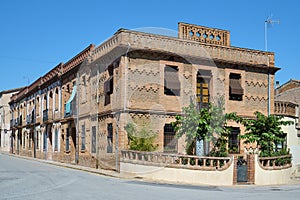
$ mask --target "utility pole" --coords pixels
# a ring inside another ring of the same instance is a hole
[[[265,50],[267,53],[268,49],[268,43],[267,39],[268,35],[267,33],[268,25],[271,25],[275,23],[279,24],[281,22],[278,20],[272,20],[272,16],[268,17],[265,21]],[[270,80],[271,82],[270,78],[269,61],[269,57],[268,60],[268,116],[270,115],[271,105],[270,99],[271,95],[270,93],[271,87],[270,87],[271,85]]]

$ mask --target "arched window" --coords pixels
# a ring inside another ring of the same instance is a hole
[[[49,104],[48,109],[51,110],[53,109],[53,93],[54,92],[50,91],[49,96]]]
[[[59,108],[59,91],[57,87],[55,90],[55,110],[58,110]]]
[[[57,151],[58,151],[58,130],[56,127],[55,131],[54,140],[54,150]]]
[[[44,110],[48,109],[47,100],[47,94],[45,94],[43,100],[43,110]]]
[[[40,104],[39,97],[36,97],[36,116],[39,116],[40,112]]]

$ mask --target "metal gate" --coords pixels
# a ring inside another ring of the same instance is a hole
[[[248,169],[247,162],[244,158],[240,157],[239,159],[238,157],[237,164],[237,182],[240,183],[244,182],[248,182]]]

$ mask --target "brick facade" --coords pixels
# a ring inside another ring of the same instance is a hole
[[[164,126],[174,121],[176,115],[181,114],[182,109],[197,98],[197,79],[205,79],[209,92],[209,101],[212,102],[222,95],[225,100],[225,112],[235,112],[242,116],[251,117],[256,110],[267,115],[268,93],[268,72],[270,77],[271,94],[270,98],[271,110],[274,110],[274,75],[278,68],[274,67],[274,53],[234,47],[230,46],[230,35],[227,31],[180,23],[179,27],[180,37],[176,38],[121,29],[105,42],[96,48],[92,45],[80,53],[65,64],[60,64],[11,99],[11,106],[15,123],[13,129],[16,134],[14,143],[20,154],[65,162],[81,164],[87,166],[117,169],[116,162],[118,155],[117,151],[128,148],[128,137],[124,128],[129,122],[141,127],[147,125],[149,130],[157,136],[155,142],[158,146],[158,151],[164,151]],[[166,93],[166,67],[173,67],[176,71],[177,86],[180,84],[179,95],[170,95]],[[232,74],[240,77],[239,82],[242,92],[239,100],[231,99],[231,78]],[[179,138],[176,149],[177,153],[185,153],[185,145],[184,138]],[[36,156],[29,152],[28,142],[34,144],[37,140]],[[26,122],[26,118],[34,109],[35,123]],[[214,38],[209,40],[196,36],[198,31]],[[192,29],[195,35],[191,37],[186,35]],[[241,140],[239,153],[244,153]],[[239,127],[236,123],[231,123],[230,126]],[[76,98],[72,93],[76,89]],[[243,127],[240,128],[243,135]],[[39,139],[35,138],[36,133]]]
[[[255,164],[256,160],[255,159],[255,155],[253,154],[248,154],[247,157],[247,164],[248,170],[247,168],[248,179],[248,183],[251,184],[255,184]]]

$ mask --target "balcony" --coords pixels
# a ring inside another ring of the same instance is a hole
[[[43,122],[48,121],[48,109],[44,110],[43,111]]]
[[[30,117],[31,124],[32,123],[36,123],[35,117],[33,112]]]
[[[51,109],[45,109],[43,112],[43,122],[49,121],[53,120],[53,110]]]
[[[75,114],[73,109],[74,107],[74,101],[73,101],[75,98],[77,90],[77,86],[75,84],[73,87],[72,93],[68,101],[65,103],[64,108],[64,117],[69,117],[73,115],[74,114]]]
[[[53,117],[54,120],[57,120],[61,118],[61,114],[59,110],[57,108],[54,112]]]
[[[20,115],[20,117],[18,119],[17,124],[18,126],[22,126],[22,115]]]
[[[36,123],[35,122],[34,113],[27,115],[26,119],[26,123],[27,125],[32,124]]]
[[[64,117],[69,117],[73,115],[72,107],[71,103],[67,103],[69,104],[65,104],[64,107],[65,112],[64,113]]]
[[[26,124],[29,125],[30,123],[30,115],[27,115],[26,118]]]
[[[70,101],[72,102],[66,102],[68,103],[64,104],[64,116],[65,118],[70,117],[76,115],[77,111],[76,113],[76,102],[74,101]]]

